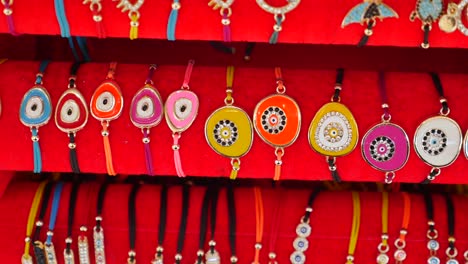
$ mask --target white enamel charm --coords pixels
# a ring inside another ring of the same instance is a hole
[[[414,138],[414,146],[417,154],[424,162],[436,168],[440,168],[448,166],[454,162],[459,155],[462,143],[462,135],[460,127],[453,119],[443,116],[435,116],[437,117],[432,117],[424,121],[417,129]]]

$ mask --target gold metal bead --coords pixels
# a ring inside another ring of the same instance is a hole
[[[109,136],[109,132],[106,130],[102,130],[104,131],[101,131],[102,136],[106,136],[105,137]]]
[[[282,31],[282,26],[275,24],[273,27],[274,31],[278,32]]]
[[[171,7],[173,8],[171,9],[177,10],[181,8],[181,4],[177,2],[173,3],[172,3]]]
[[[178,145],[172,145],[172,149],[175,151],[180,149],[180,146]]]
[[[421,43],[421,47],[425,49],[428,49],[430,47],[429,43]]]
[[[32,136],[31,139],[34,143],[35,142],[39,141],[39,137],[37,136]]]
[[[97,22],[101,22],[102,20],[102,16],[100,15],[94,15],[93,18],[94,21]]]
[[[369,29],[365,29],[364,32],[366,36],[371,36],[373,34],[373,30]]]
[[[221,22],[222,24],[228,26],[226,25],[230,25],[230,19],[222,19]]]
[[[150,143],[150,138],[146,137],[145,136],[142,140],[143,143],[146,144]]]
[[[76,144],[74,143],[69,143],[68,146],[70,149],[75,149],[76,148]]]
[[[5,8],[3,11],[3,13],[7,16],[13,15],[11,14],[13,13],[12,9],[8,8]]]

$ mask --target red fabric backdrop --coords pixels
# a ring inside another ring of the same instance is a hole
[[[361,2],[361,0],[333,0],[329,1],[302,1],[297,9],[287,14],[278,42],[293,43],[338,44],[356,45],[363,33],[364,27],[357,24],[351,25],[344,29],[340,27],[344,17],[350,9]],[[388,0],[384,2],[392,7],[399,15],[399,19],[390,18],[377,22],[373,35],[369,41],[369,45],[386,46],[400,46],[419,47],[423,37],[420,21],[412,22],[408,19],[415,6],[415,1]],[[182,40],[222,40],[222,26],[220,22],[221,18],[218,11],[213,11],[207,5],[208,1],[181,1],[181,7],[177,27],[176,38]],[[268,42],[274,22],[273,16],[260,8],[255,1],[239,0],[233,4],[231,22],[233,41],[242,41]],[[26,34],[56,35],[60,34],[59,26],[55,14],[54,1],[15,1],[13,7],[13,17],[18,32]],[[146,1],[141,9],[139,33],[140,38],[166,39],[166,28],[172,1]],[[83,5],[81,1],[65,0],[65,8],[72,35],[79,36],[97,36],[96,28],[88,5]],[[104,0],[102,13],[104,26],[109,37],[118,37],[129,38],[129,20],[126,13],[122,13],[116,7],[117,3],[109,0]],[[430,38],[431,47],[467,47],[466,37],[458,31],[452,34],[447,34],[439,30],[438,25],[434,23]],[[0,22],[0,32],[8,32],[6,18],[2,15]],[[285,3],[281,1],[270,1],[272,5],[280,6]]]
[[[308,127],[315,113],[322,105],[331,99],[336,72],[289,68],[282,68],[288,95],[297,100],[302,112],[302,128],[297,142],[286,149],[281,179],[322,180],[331,179],[325,159],[310,148],[307,138]],[[202,176],[228,176],[230,169],[229,160],[218,155],[209,147],[204,138],[204,122],[211,112],[222,105],[225,94],[225,67],[208,67],[195,65],[190,83],[191,89],[198,94],[201,102],[198,116],[191,128],[183,134],[180,141],[183,166],[187,175]],[[0,97],[3,103],[3,111],[0,122],[4,129],[0,138],[0,145],[5,151],[0,152],[0,170],[21,171],[31,171],[33,166],[32,146],[29,129],[20,123],[18,111],[23,94],[33,85],[39,62],[8,62],[0,65]],[[116,80],[120,85],[125,98],[125,104],[122,116],[110,124],[110,138],[116,172],[122,174],[144,174],[146,170],[141,131],[133,126],[129,118],[129,110],[131,99],[137,90],[142,87],[147,74],[148,65],[138,64],[122,64],[117,67]],[[427,117],[437,114],[440,108],[438,96],[428,75],[424,74],[389,72],[387,76],[387,81],[390,109],[394,121],[405,128],[411,140],[417,126]],[[380,121],[381,111],[376,72],[346,71],[341,99],[355,115],[361,136],[373,125]],[[234,96],[236,104],[251,114],[257,102],[275,91],[274,68],[237,67],[234,80]],[[100,124],[90,116],[87,126],[77,134],[77,149],[80,166],[83,172],[105,173],[105,159]],[[70,171],[68,156],[68,137],[58,130],[53,121],[39,130],[42,152],[44,171]],[[253,148],[242,160],[239,178],[272,178],[274,173],[274,150],[255,136]],[[151,131],[151,145],[156,175],[175,175],[172,151],[172,136],[167,124],[163,122]],[[451,117],[458,121],[465,132],[468,116],[463,111],[467,96],[464,88],[468,83],[467,75],[451,74],[442,74],[441,78],[451,110]],[[342,178],[347,181],[383,181],[383,174],[373,169],[365,163],[358,146],[353,153],[336,161]],[[90,63],[82,66],[78,73],[77,85],[88,102],[94,90],[105,78],[109,65]],[[44,84],[50,93],[54,107],[68,83],[68,74],[71,63],[51,63],[44,76]],[[164,99],[182,84],[185,66],[164,65],[158,68],[154,77],[155,84]],[[396,181],[419,182],[426,177],[430,167],[422,162],[411,147],[410,159],[404,168],[397,172]],[[453,165],[443,170],[436,183],[467,183],[468,179],[465,175],[466,159],[461,155]]]
[[[306,254],[308,262],[331,263],[344,263],[346,258],[353,213],[351,192],[322,192],[313,205],[314,210],[311,217],[312,233],[310,237],[310,247]],[[29,210],[37,184],[28,182],[20,182],[10,185],[0,201],[0,232],[6,239],[0,240],[0,258],[7,263],[19,262],[24,246],[23,242]],[[115,184],[109,186],[104,205],[103,218],[106,251],[109,263],[113,264],[125,262],[129,248],[127,206],[131,185]],[[137,233],[136,250],[138,263],[149,263],[154,254],[157,241],[159,217],[159,196],[160,186],[152,185],[143,185],[137,196]],[[355,256],[357,263],[374,263],[381,234],[381,195],[373,192],[360,193],[361,203],[361,227]],[[290,189],[282,192],[282,198],[279,236],[275,247],[279,263],[288,263],[289,256],[292,252],[292,242],[296,236],[295,229],[305,209],[310,190],[304,189]],[[235,192],[237,212],[237,250],[240,263],[244,264],[252,262],[254,254],[255,232],[255,210],[253,188],[237,188]],[[427,222],[424,201],[420,194],[411,194],[411,215],[407,239],[408,260],[404,263],[425,263],[428,256],[426,245]],[[188,224],[183,254],[183,263],[194,262],[198,248],[200,212],[204,188],[194,187],[191,191]],[[99,184],[82,184],[78,196],[73,233],[74,242],[73,246],[76,252],[76,239],[80,225],[94,226],[96,199]],[[172,263],[175,252],[181,209],[181,188],[174,186],[169,189],[168,221],[164,246],[165,261]],[[459,252],[458,260],[462,261],[462,253],[468,248],[466,214],[468,207],[467,198],[462,196],[453,196],[455,207],[455,227],[456,245]],[[222,190],[218,205],[216,235],[217,247],[224,263],[231,256],[228,241],[228,223],[225,190]],[[53,241],[58,255],[59,263],[63,263],[62,254],[65,242],[68,214],[68,207],[71,184],[66,184],[63,192]],[[278,192],[271,189],[263,189],[265,223],[260,263],[267,263],[273,211]],[[391,192],[389,206],[389,233],[391,246],[390,255],[392,256],[395,249],[393,245],[401,227],[403,210],[403,202],[401,194]],[[445,200],[441,195],[434,195],[434,213],[441,246],[438,256],[444,261],[447,244],[447,222]],[[49,212],[44,223],[49,223]],[[45,239],[45,229],[41,239]]]

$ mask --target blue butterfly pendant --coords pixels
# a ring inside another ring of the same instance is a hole
[[[364,23],[369,24],[371,21],[374,25],[377,18],[381,20],[385,18],[392,18],[390,17],[398,18],[398,14],[390,7],[382,2],[382,0],[364,0],[364,2],[359,4],[355,6],[349,11],[345,17],[342,22],[342,28],[346,27],[347,25],[355,23],[360,23],[362,26]]]
[[[415,18],[419,18],[424,24],[429,24],[434,22],[440,18],[440,17],[443,13],[443,7],[444,5],[443,0],[417,0],[415,9],[412,13],[410,17],[410,20],[414,22]]]

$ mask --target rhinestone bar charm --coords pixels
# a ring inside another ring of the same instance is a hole
[[[32,259],[30,256],[28,257],[23,256],[21,259],[21,264],[33,264]]]
[[[94,244],[95,256],[95,260],[96,264],[106,264],[105,252],[104,247],[104,235],[102,226],[98,232],[96,227],[95,227],[93,232]]]
[[[220,258],[219,253],[215,250],[212,252],[210,249],[207,253],[206,251],[205,257],[206,261],[205,264],[220,264]]]
[[[89,247],[88,240],[86,236],[84,235],[78,237],[78,244],[79,262],[81,264],[91,264],[90,260]]]
[[[67,264],[75,264],[74,258],[74,254],[72,250],[70,249],[68,253],[67,254],[67,249],[64,249],[64,263]]]
[[[34,248],[33,248],[35,260],[36,260],[36,264],[46,264],[46,261],[44,247],[43,243],[39,241],[35,241],[34,244]]]
[[[53,244],[54,243],[50,243],[50,245],[45,244],[44,251],[45,251],[46,261],[47,264],[58,264],[57,261],[55,250]]]
[[[309,243],[307,239],[310,235],[312,231],[312,227],[309,224],[309,220],[305,221],[304,222],[304,217],[298,225],[297,224],[296,231],[297,237],[294,241],[293,243],[293,247],[295,251],[290,255],[290,260],[292,264],[304,264],[306,260],[306,257],[304,253],[308,248],[309,247]],[[312,208],[308,207],[306,210],[307,212],[311,212]]]

